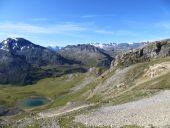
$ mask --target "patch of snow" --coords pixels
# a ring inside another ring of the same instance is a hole
[[[21,52],[24,48],[25,47],[21,47]]]
[[[7,44],[8,42],[6,39],[4,42],[3,40],[3,44]]]
[[[112,47],[114,47],[118,45],[115,43],[92,43],[89,45],[92,45],[99,48]]]
[[[16,38],[10,38],[16,41],[18,41],[18,39]]]
[[[7,51],[10,51],[6,48],[7,47],[3,45],[0,49]]]

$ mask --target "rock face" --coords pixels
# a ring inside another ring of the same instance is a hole
[[[28,74],[27,72],[29,69],[30,68],[28,62],[27,64],[24,57],[11,54],[10,53],[6,51],[0,50],[0,59],[1,57],[0,62],[0,83],[3,84],[21,84],[26,83],[26,81]]]
[[[105,68],[109,67],[110,64],[112,60],[112,57],[105,52],[105,50],[101,49],[89,44],[80,44],[78,45],[71,45],[63,48],[59,53],[65,57],[67,57],[71,59],[73,59],[77,61],[81,61],[82,63],[83,64],[88,65],[86,66],[91,67],[95,66]]]
[[[0,106],[0,116],[8,116],[12,115],[17,114],[20,112],[22,112],[22,110],[16,107],[12,107],[8,108],[6,107]]]
[[[143,62],[148,61],[152,59],[165,57],[170,55],[170,39],[166,39],[168,40],[157,41],[153,42],[136,49],[130,50],[129,51],[122,54],[117,55],[115,59],[114,61],[113,59],[111,66],[123,65],[128,66],[135,63]]]
[[[15,38],[17,39],[8,38],[0,43],[0,84],[13,84],[22,85],[31,84],[42,78],[53,76],[57,76],[61,75],[65,73],[74,72],[80,71],[81,67],[75,68],[74,66],[73,70],[71,64],[79,64],[79,62],[67,59],[63,57],[57,53],[50,50],[44,47],[37,45],[34,44],[29,41],[22,38]],[[66,69],[63,65],[70,65],[70,68]],[[82,69],[81,71],[86,71]]]

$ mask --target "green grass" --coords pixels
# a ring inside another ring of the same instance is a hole
[[[113,95],[113,96],[118,92],[122,93],[119,95],[114,97],[115,98],[103,100],[103,96],[98,94],[92,97],[87,101],[94,103],[108,103],[108,101],[110,101],[114,104],[120,104],[125,103],[147,97],[152,95],[160,90],[169,89],[170,89],[170,73],[164,75],[158,78],[153,79],[135,87],[133,89],[133,87],[136,83],[136,80],[142,77],[143,75],[149,67],[150,66],[159,63],[170,61],[170,59],[168,56],[167,58],[163,58],[150,61],[151,62],[138,63],[132,66],[134,67],[128,71],[126,75],[126,80],[125,82],[126,88],[122,87],[123,88],[115,88],[114,91],[115,93],[109,95]],[[118,68],[121,69],[126,68],[124,67],[119,67],[115,68],[110,71],[106,71],[106,73],[105,74],[100,76],[101,77],[97,79],[81,90],[80,93],[83,93],[88,91],[89,90],[93,91],[95,88],[99,83],[103,83],[105,81],[110,77],[115,74],[115,72]],[[130,88],[131,88],[132,86],[132,89],[125,91]],[[123,93],[120,92],[124,91],[124,93]],[[105,77],[102,77],[103,76]]]
[[[64,116],[66,117],[61,117],[59,120],[59,124],[60,128],[111,128],[106,126],[104,127],[105,126],[101,127],[89,126],[84,125],[80,123],[74,122],[74,116]]]
[[[75,123],[73,122],[74,118],[73,116],[67,116],[59,118],[59,121],[58,121],[60,128],[71,128],[69,127],[78,128],[85,128],[87,127],[80,123]]]
[[[60,127],[61,128],[111,128],[108,126],[103,126],[99,127],[95,126],[88,126],[81,123],[75,122],[74,120],[76,115],[84,113],[89,112],[89,110],[90,110],[95,107],[91,107],[93,108],[87,108],[84,110],[77,111],[73,113],[63,116],[58,118],[58,123]]]
[[[137,87],[134,89],[147,89],[148,91],[148,89],[152,90],[156,89],[157,90],[161,90],[170,89],[170,73],[167,73],[167,74],[157,77],[146,82],[141,84]]]
[[[70,92],[70,88],[74,87],[84,79],[85,75],[80,75],[80,74],[76,77],[74,77],[71,81],[67,81],[65,80],[65,76],[61,77],[52,78],[48,78],[41,80],[37,83],[33,85],[31,85],[20,87],[16,86],[6,87],[1,86],[0,89],[0,103],[1,105],[10,106],[14,106],[18,100],[31,96],[38,96],[47,97],[53,100],[53,103],[49,106],[53,107],[63,105],[67,103],[68,101],[76,99],[85,100],[80,96],[84,93],[90,90],[93,91],[93,90],[100,82],[104,82],[108,78],[112,76],[117,68],[116,68],[111,71],[112,72],[107,72],[104,76],[97,79],[88,85],[83,88],[79,91],[75,93],[67,94]],[[128,72],[127,77],[125,83],[128,84],[133,84],[133,81],[139,77],[144,73],[144,69],[153,64],[165,61],[170,60],[168,57],[168,59],[163,58],[163,59],[156,60],[149,62],[142,63],[136,64],[133,69]],[[162,89],[169,88],[170,84],[169,85],[170,81],[168,79],[169,76],[166,75],[165,78],[161,79],[158,83],[151,87]],[[90,100],[88,101],[92,102],[96,102],[100,101],[100,95],[96,96],[95,96]],[[148,81],[148,84],[153,83],[152,82],[152,81],[149,83]]]
[[[60,97],[55,100],[55,101],[57,101],[52,104],[53,108],[55,106],[61,106],[66,104],[67,102],[72,101],[80,101],[89,102],[85,99],[88,98],[81,95],[90,90],[93,90],[97,85],[97,83],[95,82],[93,82],[87,85],[83,88],[78,91],[79,92],[68,94],[69,95],[65,95],[61,97]]]
[[[97,85],[104,82],[113,75],[114,75],[117,68],[115,68],[111,71],[107,71],[92,82],[81,89],[79,91],[72,93],[70,91],[71,88],[78,85],[80,83],[81,83],[84,78],[87,77],[86,74],[75,74],[73,75],[73,79],[67,80],[67,75],[60,77],[52,78],[48,78],[41,80],[36,84],[27,86],[20,87],[18,86],[0,87],[0,105],[8,106],[12,106],[16,105],[17,102],[22,99],[31,96],[40,96],[49,98],[53,101],[43,107],[42,107],[35,109],[35,111],[43,109],[51,108],[65,105],[67,102],[74,101],[78,101],[92,103],[108,103],[108,102],[101,100],[103,99],[102,95],[95,95],[89,99],[87,99],[88,95],[83,95],[87,92],[93,92]],[[133,67],[126,75],[126,79],[125,83],[131,86],[127,86],[127,88],[115,88],[114,91],[116,93],[110,94],[114,96],[113,99],[106,99],[112,102],[112,104],[119,104],[126,103],[130,101],[138,100],[145,97],[152,95],[156,92],[166,89],[170,89],[170,73],[151,80],[145,82],[135,87],[132,87],[135,85],[135,81],[139,78],[145,73],[145,69],[148,69],[150,65],[163,62],[170,61],[170,58],[162,58],[164,59],[159,59],[148,62],[143,63],[139,63],[135,65],[133,65]],[[59,123],[61,126],[61,128],[66,128],[70,126],[76,127],[79,128],[85,128],[87,127],[83,125],[78,123],[73,122],[75,116],[71,115],[69,116],[64,116],[60,118]],[[28,112],[26,111],[23,116],[22,114],[17,116],[16,119],[20,119],[24,117],[29,115],[29,110]],[[143,128],[135,125],[133,126],[125,126],[121,128]],[[115,96],[114,95],[120,92],[120,94],[120,95]],[[130,88],[133,88],[127,91],[126,90]],[[124,68],[122,67],[117,67],[120,68]],[[125,93],[121,93],[123,91]]]
[[[133,88],[133,86],[134,84],[135,86],[135,81],[142,76],[149,67],[150,66],[159,63],[163,62],[170,61],[170,58],[162,58],[164,59],[151,60],[153,61],[143,63],[139,63],[133,66],[135,67],[129,71],[126,75],[127,76],[126,80],[126,84],[129,85],[131,85],[126,88],[116,89],[115,88],[115,92],[120,91],[125,91],[125,92],[120,94],[120,95],[113,97],[115,98],[110,99],[114,105],[117,104],[127,103],[128,102],[138,100],[152,95],[161,90],[168,89],[170,89],[170,73],[148,81],[137,86]],[[114,75],[116,68],[110,72],[106,73],[103,78],[100,77],[85,87],[75,94],[72,94],[71,97],[67,97],[66,99],[68,100],[75,99],[83,100],[87,97],[83,97],[80,95],[90,90],[94,91],[93,90],[100,82],[104,82],[108,78],[113,75]],[[72,116],[66,116],[61,118],[59,123],[63,128],[67,127],[66,128],[70,126],[84,128],[85,126],[81,124],[78,124],[73,122],[74,118],[73,114]],[[101,95],[95,95],[87,101],[92,102],[97,103],[102,101],[103,103]],[[126,126],[121,127],[123,128],[143,128],[142,126],[132,125],[128,125]],[[127,92],[126,90],[130,88],[132,88],[132,89],[129,90]]]
[[[46,97],[52,99],[55,103],[55,99],[56,99],[64,95],[70,91],[70,87],[71,88],[75,86],[83,80],[85,75],[81,74],[74,74],[73,79],[71,80],[65,80],[66,78],[66,76],[53,78],[47,78],[39,81],[37,84],[25,86],[20,87],[18,86],[2,87],[1,85],[0,90],[0,104],[6,106],[14,106],[17,102],[18,101],[24,98],[31,96],[39,96]]]
[[[114,105],[126,103],[131,101],[135,101],[146,97],[150,96],[156,92],[158,91],[156,90],[146,90],[148,91],[144,90],[132,90],[128,91],[124,93],[120,94],[122,95],[117,96],[112,99],[111,100]]]
[[[127,74],[126,75],[126,79],[125,83],[126,87],[116,88],[115,88],[113,93],[109,95],[111,95],[114,96],[110,99],[107,99],[101,102],[105,103],[109,103],[110,102],[115,105],[118,104],[126,103],[132,101],[138,100],[143,98],[148,97],[152,95],[161,90],[170,89],[170,73],[155,78],[147,81],[134,87],[133,87],[136,83],[136,81],[139,77],[140,79],[149,67],[150,66],[159,63],[170,61],[170,60],[169,56],[168,58],[164,58],[150,61],[150,62],[141,63],[135,64],[133,68],[129,70]],[[113,95],[118,94],[120,95],[115,96]],[[94,95],[94,99],[96,99],[96,98]],[[99,96],[97,97],[102,97],[100,96]]]

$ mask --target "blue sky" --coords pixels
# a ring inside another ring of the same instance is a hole
[[[159,39],[170,38],[170,4],[169,0],[0,0],[0,40],[3,40],[8,37],[23,37],[35,43],[45,46],[51,45],[55,45],[64,46],[69,44],[88,43],[102,42],[106,43],[115,42],[119,43],[122,42],[130,42],[151,41]]]

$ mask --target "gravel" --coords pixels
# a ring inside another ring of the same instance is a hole
[[[148,127],[150,126],[154,126],[161,127],[170,125],[170,91],[168,90],[164,90],[166,91],[161,91],[160,93],[149,98],[143,99],[138,101],[130,102],[125,104],[113,106],[103,107],[93,112],[89,112],[88,114],[84,114],[76,116],[75,118],[75,122],[79,122],[85,124],[89,126],[110,126],[116,128],[118,128],[125,125],[136,125]]]

